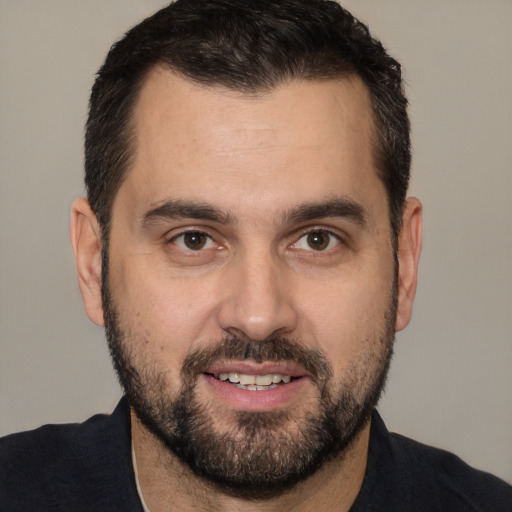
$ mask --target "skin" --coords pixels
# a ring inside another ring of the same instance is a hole
[[[135,109],[136,158],[114,201],[110,247],[109,285],[139,365],[155,365],[166,372],[166,391],[176,395],[181,385],[179,372],[186,355],[233,334],[261,341],[274,333],[301,341],[309,348],[320,351],[332,365],[334,382],[339,382],[354,367],[362,374],[372,371],[371,356],[383,350],[378,341],[392,292],[394,267],[386,191],[377,174],[372,155],[373,125],[369,97],[364,85],[357,78],[289,83],[263,94],[250,96],[218,87],[201,87],[158,67],[149,74]],[[342,457],[330,462],[286,495],[263,502],[248,502],[222,494],[194,476],[133,415],[132,432],[142,492],[151,512],[163,511],[170,502],[176,510],[349,510],[360,488],[366,466],[369,422]],[[317,406],[318,390],[307,378],[294,391],[266,404],[262,391],[242,399],[210,385],[207,379],[198,378],[196,388],[200,400],[211,405],[211,427],[220,432],[229,431],[235,410],[292,410],[297,422]],[[97,222],[85,198],[73,204],[71,236],[86,313],[95,324],[103,325],[101,294],[101,239]],[[398,306],[395,329],[401,330],[409,323],[416,287],[418,261],[421,249],[421,203],[413,198],[407,200],[399,242]],[[167,202],[176,200],[207,204],[226,215],[216,220],[148,214]],[[357,206],[360,216],[333,214],[313,219],[297,219],[287,214],[303,205],[331,203],[334,198]],[[203,250],[187,249],[183,232],[201,231],[209,236]],[[315,251],[308,243],[307,233],[321,230],[331,233],[327,248]],[[253,363],[247,373],[265,373]],[[293,423],[282,428],[298,428]]]

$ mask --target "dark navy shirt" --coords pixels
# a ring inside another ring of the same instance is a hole
[[[112,415],[96,415],[82,424],[48,425],[33,431],[11,435],[0,439],[0,512],[7,512],[143,512],[136,486],[131,457],[130,415],[128,404],[123,398]],[[390,511],[431,512],[439,511],[470,512],[512,512],[512,487],[492,475],[475,470],[450,453],[423,445],[396,434],[389,433],[376,410],[372,418],[368,464],[362,488],[350,512]]]

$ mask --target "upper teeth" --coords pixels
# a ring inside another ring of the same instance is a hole
[[[228,380],[232,383],[239,383],[245,386],[253,385],[264,386],[269,386],[272,384],[277,384],[281,382],[288,383],[291,381],[291,376],[278,374],[256,375],[251,375],[234,372],[222,373],[218,374],[217,378],[222,381],[226,381]]]

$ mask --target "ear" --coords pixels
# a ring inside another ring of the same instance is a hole
[[[70,235],[78,276],[80,290],[87,315],[92,322],[100,326],[104,326],[101,292],[101,274],[102,270],[101,245],[101,238],[99,225],[97,219],[88,202],[85,198],[79,198],[72,204],[72,211]]]
[[[412,313],[413,304],[416,292],[417,284],[418,267],[422,244],[422,204],[417,198],[408,198],[404,209],[402,226],[398,242],[398,256],[399,260],[398,275],[398,308],[395,329],[397,332],[405,328],[409,323]]]

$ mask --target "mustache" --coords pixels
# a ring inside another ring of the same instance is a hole
[[[318,350],[305,347],[299,340],[292,340],[282,337],[272,337],[259,341],[255,341],[248,338],[236,337],[229,337],[218,342],[212,347],[194,351],[187,356],[183,364],[181,373],[185,382],[208,370],[215,362],[226,360],[235,360],[239,361],[250,360],[260,363],[267,361],[278,362],[292,362],[304,368],[316,381],[325,382],[332,376],[332,369],[330,364],[327,360]]]

